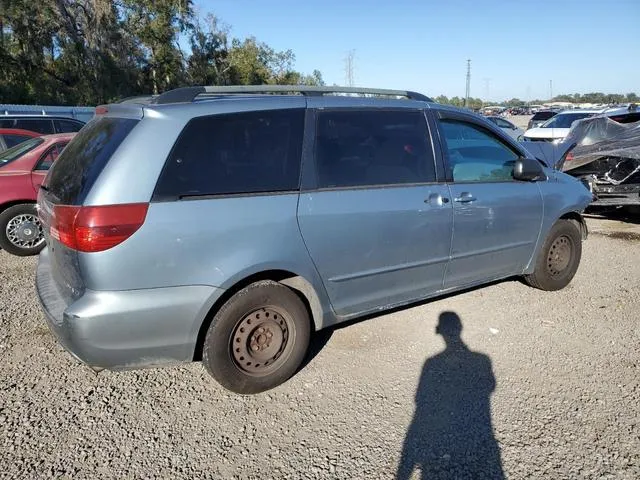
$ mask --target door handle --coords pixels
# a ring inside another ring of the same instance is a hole
[[[448,198],[436,193],[433,193],[428,196],[424,201],[424,203],[436,206],[441,206],[449,202],[449,198]]]
[[[476,197],[472,196],[469,192],[462,192],[460,196],[461,197],[454,198],[454,201],[460,203],[470,203],[477,200]]]

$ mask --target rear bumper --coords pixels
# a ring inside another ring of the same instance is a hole
[[[37,293],[49,327],[62,346],[80,361],[92,367],[115,369],[128,369],[192,361],[201,323],[214,303],[224,290],[208,286],[192,286],[120,291],[95,291],[87,290],[75,301],[66,300],[58,291],[51,272],[48,250],[44,249],[39,259],[36,278]]]

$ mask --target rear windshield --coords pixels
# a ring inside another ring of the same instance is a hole
[[[541,111],[543,112],[538,112],[533,116],[532,120],[538,121],[539,120],[547,120],[552,117],[556,115],[556,112],[550,111]]]
[[[108,117],[97,117],[86,125],[65,148],[51,169],[44,186],[61,203],[69,205],[78,205],[82,204],[92,186],[115,151],[139,120]]]
[[[1,167],[19,158],[23,155],[31,151],[44,142],[42,138],[37,137],[35,138],[31,138],[13,147],[6,150],[0,154],[0,167]]]

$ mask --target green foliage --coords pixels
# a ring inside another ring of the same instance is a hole
[[[459,107],[465,107],[465,98],[462,98],[457,96],[450,98],[443,95],[440,95],[434,99],[438,103]],[[483,105],[483,101],[478,98],[469,98],[469,103],[466,107],[473,109],[480,109]]]
[[[70,105],[95,105],[130,96],[161,92],[178,86],[195,85],[258,84],[291,84],[324,85],[321,73],[316,70],[309,76],[294,70],[295,56],[291,50],[278,51],[252,37],[244,39],[230,38],[227,28],[213,15],[201,19],[193,12],[193,0],[37,0],[0,0],[0,103],[36,103]],[[180,40],[187,40],[190,52],[183,51]]]

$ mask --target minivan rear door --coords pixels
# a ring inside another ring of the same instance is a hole
[[[350,316],[423,298],[441,289],[450,251],[452,220],[452,208],[446,184],[439,182],[433,147],[423,111],[406,109],[337,109],[317,109],[311,130],[313,137],[304,160],[303,184],[298,211],[299,224],[305,243],[325,285],[335,312],[341,316]]]

